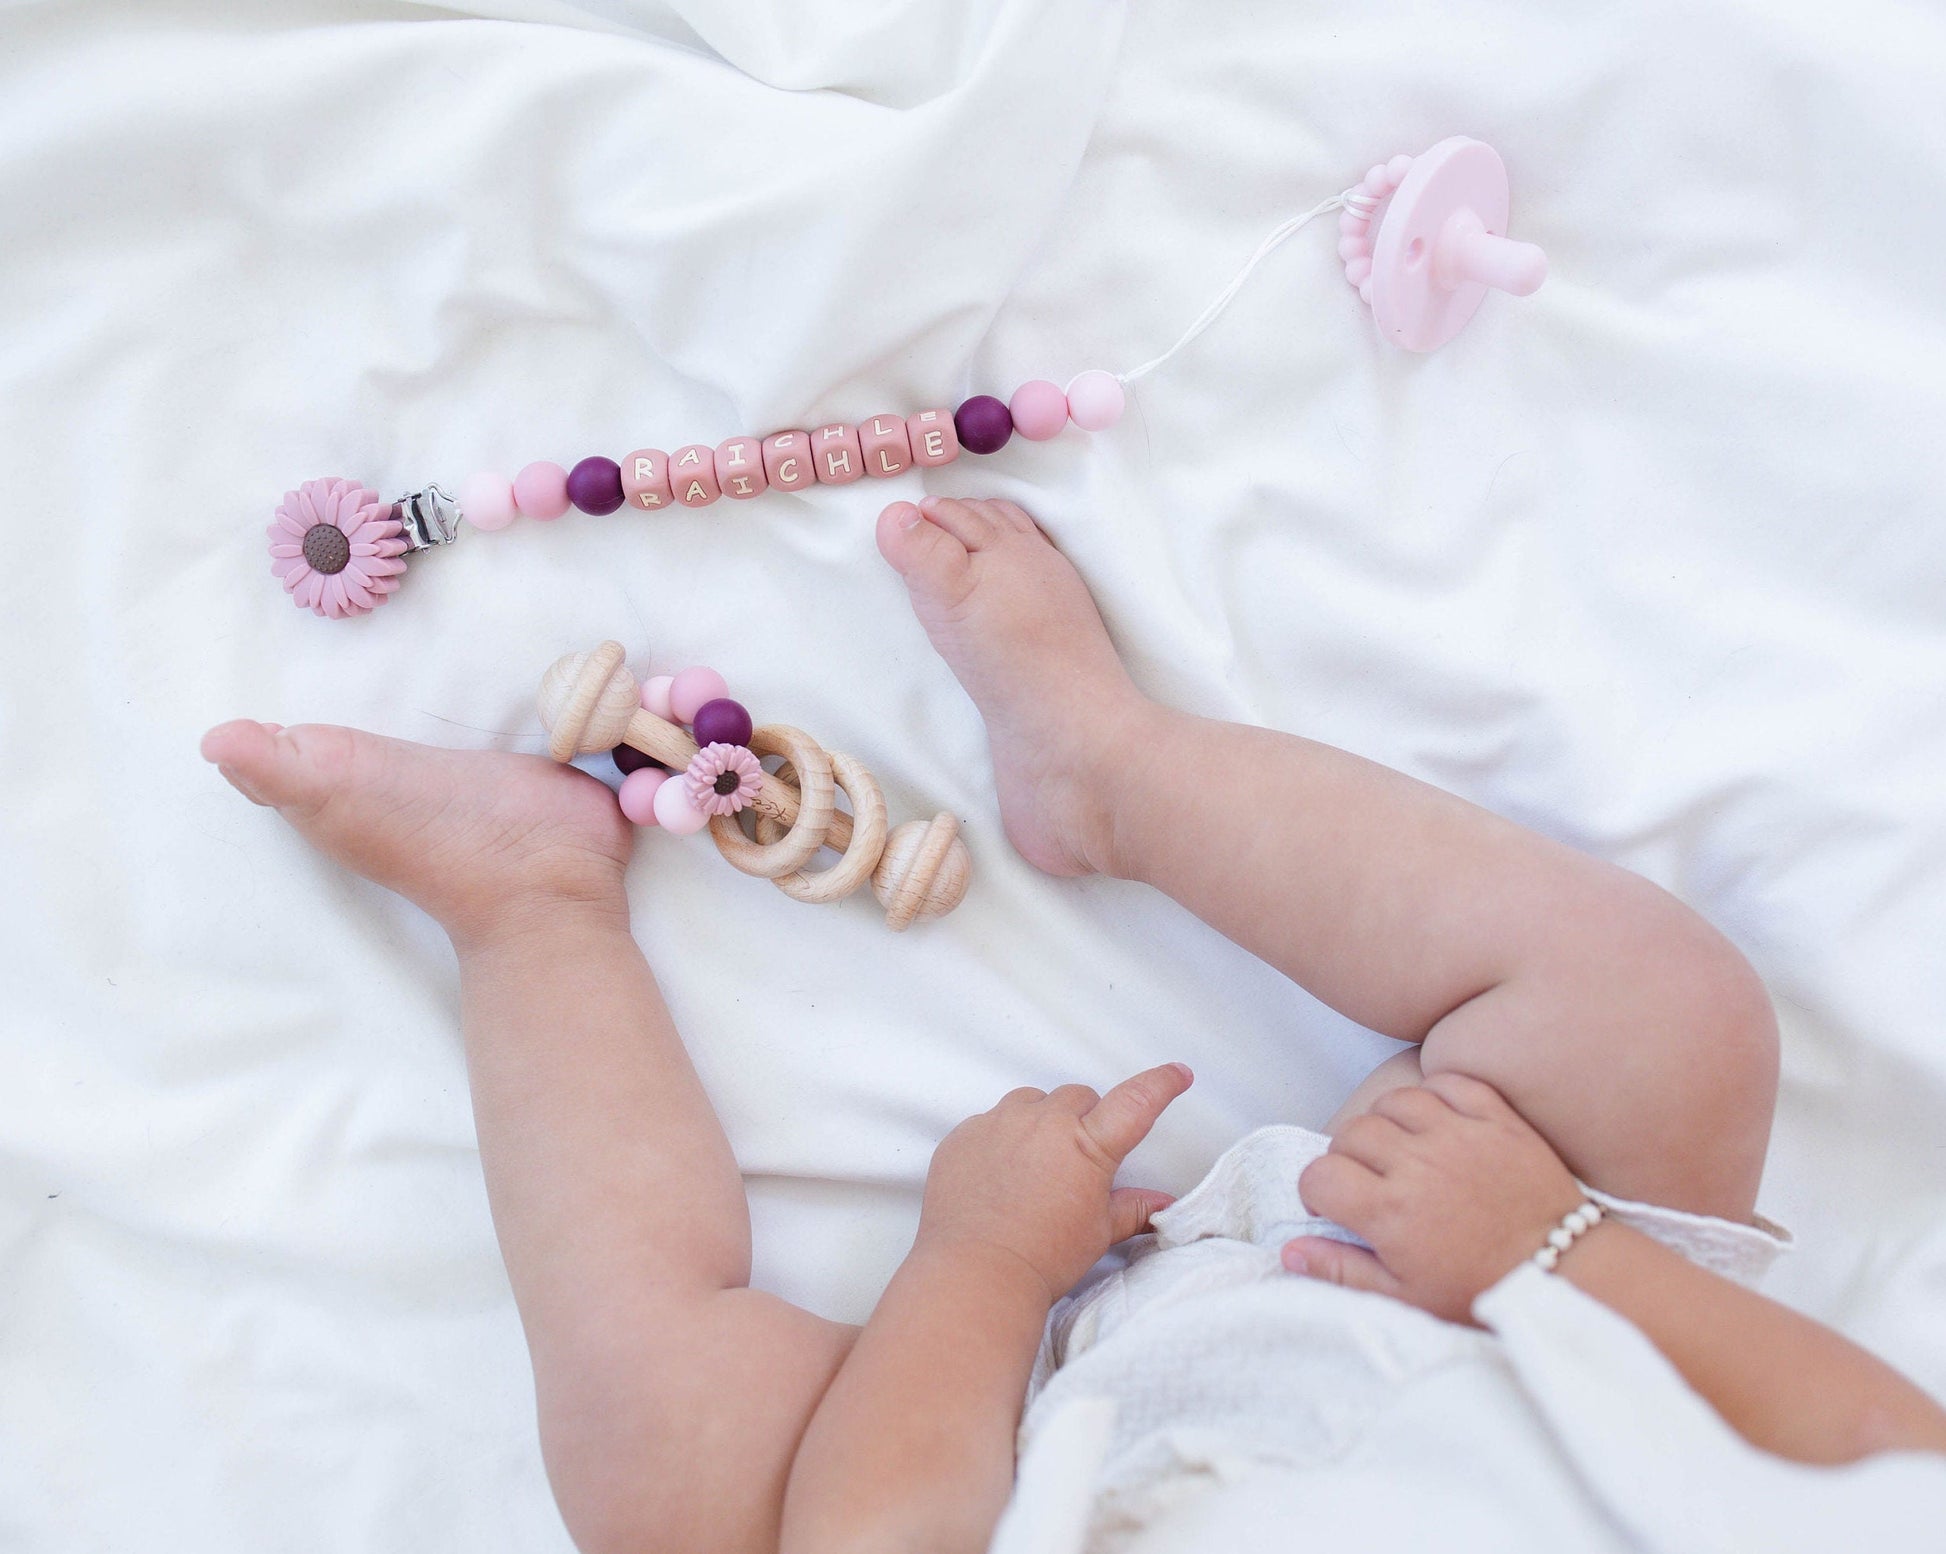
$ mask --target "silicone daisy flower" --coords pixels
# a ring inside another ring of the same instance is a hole
[[[746,747],[714,742],[700,749],[683,774],[687,792],[694,807],[709,815],[733,815],[740,811],[761,792],[762,767],[755,755]]]
[[[401,526],[391,507],[370,490],[342,478],[312,480],[285,495],[268,530],[273,572],[298,605],[324,617],[339,618],[371,611],[396,589],[406,564],[399,558],[406,549]]]

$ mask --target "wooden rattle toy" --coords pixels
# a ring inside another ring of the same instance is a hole
[[[612,751],[624,776],[619,801],[630,820],[687,835],[707,828],[722,857],[742,872],[767,879],[796,900],[816,904],[843,899],[869,880],[893,932],[950,912],[963,900],[973,867],[956,818],[945,813],[889,829],[884,797],[872,773],[853,757],[824,749],[802,731],[786,725],[753,726],[747,710],[729,698],[721,675],[700,667],[638,683],[625,666],[623,645],[609,640],[590,652],[566,655],[551,666],[540,684],[539,707],[553,759],[566,763],[581,753]],[[826,846],[840,853],[836,864],[816,872],[807,867]],[[736,816],[747,807],[754,815],[756,836],[747,835]],[[761,768],[761,756],[783,758],[775,774]],[[851,801],[849,816],[835,808],[838,789]]]
[[[357,482],[334,477],[309,481],[285,495],[269,528],[272,571],[299,607],[333,618],[367,613],[397,590],[410,555],[455,541],[462,521],[483,533],[505,529],[518,517],[553,523],[573,508],[594,516],[671,510],[895,476],[1001,450],[1017,431],[1031,441],[1054,439],[1069,425],[1094,433],[1114,427],[1125,409],[1127,387],[1181,352],[1222,314],[1260,263],[1290,236],[1333,209],[1341,212],[1339,252],[1347,279],[1371,309],[1380,338],[1411,351],[1429,352],[1453,337],[1471,317],[1489,288],[1527,296],[1546,278],[1542,250],[1506,237],[1510,185],[1500,156],[1481,141],[1453,136],[1415,158],[1401,155],[1372,167],[1361,182],[1275,227],[1237,275],[1168,351],[1124,373],[1090,368],[1060,387],[1045,378],[1025,382],[1006,399],[979,393],[956,407],[876,415],[857,425],[840,423],[632,451],[619,461],[593,454],[567,468],[550,461],[529,462],[511,477],[487,470],[467,476],[452,495],[436,483],[389,502]]]

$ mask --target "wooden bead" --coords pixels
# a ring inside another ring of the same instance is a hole
[[[685,445],[670,456],[669,473],[674,499],[681,505],[693,508],[707,506],[718,500],[722,493],[716,475],[713,449],[706,444]]]
[[[625,504],[631,508],[651,510],[665,508],[673,501],[669,475],[669,455],[662,450],[645,447],[628,454],[621,464],[622,482]]]
[[[952,462],[959,456],[960,446],[952,415],[946,410],[934,409],[917,413],[908,418],[907,425],[913,462],[920,467],[936,467]]]
[[[767,479],[772,488],[783,491],[797,491],[813,484],[817,478],[811,462],[810,434],[796,430],[787,430],[771,434],[762,443],[763,461]]]
[[[959,824],[955,816],[942,813],[930,821],[909,821],[891,831],[873,878],[874,895],[886,909],[886,925],[897,933],[915,922],[933,919],[953,911],[963,899],[971,879],[972,860],[963,840],[958,837]]]
[[[623,742],[631,720],[640,709],[639,688],[624,663],[625,651],[618,642],[607,641],[590,652],[567,655],[555,661],[543,678],[538,704],[543,723],[550,730],[549,755],[558,762],[570,762],[576,754],[611,749]]]
[[[763,443],[754,437],[740,436],[725,440],[715,451],[714,460],[717,482],[723,495],[734,500],[748,500],[763,493],[769,485],[764,470]]]
[[[861,450],[866,474],[874,478],[889,478],[904,472],[912,466],[912,454],[905,418],[897,416],[883,415],[873,417],[858,428]]]
[[[863,461],[858,434],[855,428],[840,422],[816,428],[811,434],[812,454],[817,480],[825,485],[842,485],[854,482],[863,475]]]

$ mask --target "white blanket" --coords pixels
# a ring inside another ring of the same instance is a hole
[[[1020,497],[1076,557],[1145,685],[1181,705],[1304,731],[1395,764],[1666,882],[1728,930],[1771,982],[1786,1018],[1786,1080],[1765,1206],[1801,1239],[1772,1288],[1946,1392],[1946,962],[1945,302],[1937,267],[1946,245],[1946,24],[1901,2],[1627,7],[1200,3],[503,0],[471,9],[369,0],[49,0],[0,6],[0,466],[8,479],[0,693],[0,1545],[32,1550],[563,1549],[539,1466],[521,1343],[481,1193],[444,944],[410,909],[321,862],[198,761],[196,736],[224,716],[343,721],[435,742],[537,747],[532,687],[556,654],[614,634],[647,666],[711,661],[753,707],[865,758],[900,812],[963,814],[980,876],[957,917],[891,941],[864,903],[814,911],[729,871],[707,847],[647,837],[632,877],[638,925],[753,1186],[759,1282],[837,1317],[861,1317],[905,1246],[932,1142],[1014,1084],[1112,1080],[1177,1056],[1202,1076],[1129,1173],[1180,1190],[1254,1124],[1318,1121],[1390,1044],[1351,1028],[1156,896],[1128,885],[1039,879],[1005,849],[979,726],[870,547],[874,506],[917,480],[668,516],[524,524],[423,559],[379,615],[347,624],[298,614],[268,576],[261,525],[298,479],[343,473],[392,493],[472,471],[939,403],[1160,350],[1271,225],[1387,157],[1462,131],[1493,141],[1514,171],[1514,231],[1549,249],[1553,278],[1528,302],[1493,297],[1458,342],[1424,360],[1379,347],[1321,229],[1283,249],[1219,328],[1149,381],[1119,429],[959,462],[929,485]]]

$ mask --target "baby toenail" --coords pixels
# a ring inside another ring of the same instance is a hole
[[[921,510],[909,503],[895,504],[895,510],[900,528],[908,530],[918,525],[923,517]]]

